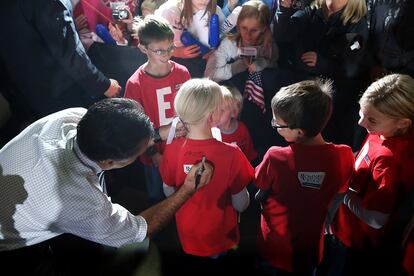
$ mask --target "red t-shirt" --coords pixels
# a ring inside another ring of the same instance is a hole
[[[239,243],[239,231],[237,221],[237,211],[232,207],[231,196],[242,191],[254,178],[254,170],[245,156],[237,146],[221,142],[213,138],[206,140],[196,140],[181,138],[175,140],[165,148],[164,156],[160,166],[160,172],[164,183],[177,188],[182,185],[188,172],[193,164],[199,162],[203,156],[214,165],[214,173],[209,183],[194,194],[179,210],[176,214],[176,221],[179,238],[184,251],[189,254],[200,256],[212,256],[230,249]]]
[[[353,172],[354,156],[349,146],[329,144],[310,146],[298,144],[292,144],[287,147],[271,147],[265,155],[263,160],[256,168],[256,186],[262,190],[271,190],[265,202],[261,218],[261,230],[258,236],[258,246],[260,255],[274,267],[288,271],[303,272],[315,268],[322,258],[324,221],[331,202],[337,193],[346,191]]]
[[[256,158],[257,154],[256,150],[254,148],[253,142],[246,126],[243,122],[239,121],[237,121],[237,123],[236,127],[234,131],[230,133],[221,130],[222,140],[224,142],[233,144],[237,144],[248,159],[250,161],[254,160]]]
[[[141,65],[133,75],[127,81],[124,97],[135,100],[143,106],[145,114],[149,117],[155,128],[169,124],[175,115],[174,104],[174,99],[178,90],[183,83],[190,79],[190,75],[186,67],[173,61],[169,61],[172,65],[172,70],[166,77],[156,78],[147,74],[144,69],[145,65]],[[141,162],[147,165],[152,164],[151,158],[143,154],[140,158]],[[164,144],[157,145],[157,150],[161,153],[163,152]]]
[[[364,209],[377,211],[388,214],[393,213],[402,191],[409,191],[413,184],[414,174],[413,175],[414,161],[414,138],[412,134],[382,140],[379,136],[369,134],[356,159],[355,164],[356,173],[350,185],[354,190],[356,190],[361,198],[361,205]],[[347,206],[341,205],[338,211],[337,220],[333,226],[334,233],[346,246],[361,250],[367,248],[373,248],[377,247],[389,228],[389,224],[379,229],[375,229],[366,224],[350,211]],[[390,218],[389,222],[394,220]]]
[[[173,61],[169,61],[172,65],[172,70],[166,77],[156,78],[147,74],[144,69],[145,65],[141,65],[133,75],[127,81],[124,97],[136,100],[138,102],[143,106],[145,112],[153,123],[155,128],[169,124],[172,120],[175,114],[174,107],[174,99],[178,90],[183,83],[190,79],[190,75],[186,67]]]

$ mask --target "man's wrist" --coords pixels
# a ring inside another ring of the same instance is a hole
[[[153,146],[148,147],[145,153],[146,153],[146,155],[150,157],[154,156],[157,152],[157,150],[155,146],[156,145],[151,145]]]
[[[154,135],[153,139],[154,143],[161,143],[162,141],[162,139],[159,132],[159,128],[155,128],[154,131]]]

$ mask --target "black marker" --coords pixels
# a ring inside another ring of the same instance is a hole
[[[195,181],[195,186],[196,190],[197,188],[200,183],[201,178],[203,171],[204,173],[205,167],[205,162],[206,158],[204,155],[202,158],[202,162],[201,166],[197,171]]]

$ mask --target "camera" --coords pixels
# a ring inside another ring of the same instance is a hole
[[[112,17],[117,20],[120,20],[127,19],[129,16],[128,10],[124,9],[116,9],[112,11]]]

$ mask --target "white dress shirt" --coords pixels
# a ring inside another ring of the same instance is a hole
[[[101,169],[96,163],[88,159],[78,148],[76,142],[76,125],[86,112],[85,108],[71,108],[52,114],[37,121],[28,127],[0,150],[0,251],[15,249],[36,244],[64,233],[70,233],[95,242],[115,247],[143,241],[147,232],[147,223],[143,217],[133,215],[121,205],[111,203],[109,199],[103,192],[97,176]]]

